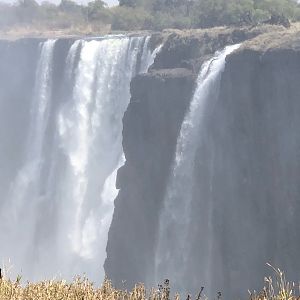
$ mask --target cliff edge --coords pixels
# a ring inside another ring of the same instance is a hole
[[[117,186],[120,190],[115,203],[115,211],[109,234],[105,267],[107,276],[119,287],[125,279],[128,288],[137,282],[145,282],[155,286],[154,261],[160,214],[180,128],[194,91],[196,78],[202,63],[217,51],[230,44],[243,43],[239,50],[228,57],[225,71],[222,76],[219,100],[206,113],[204,145],[197,150],[197,159],[195,163],[194,194],[193,231],[194,237],[191,241],[190,260],[185,267],[186,289],[192,292],[199,290],[202,270],[197,257],[203,255],[201,245],[206,238],[199,230],[206,212],[199,211],[198,202],[209,198],[213,203],[213,230],[216,242],[213,248],[214,262],[211,270],[215,289],[224,292],[226,296],[243,296],[244,291],[260,288],[260,279],[268,273],[264,264],[269,262],[288,271],[295,280],[300,276],[297,256],[300,250],[300,244],[296,237],[300,227],[297,217],[300,206],[298,202],[300,191],[297,181],[300,176],[299,154],[300,146],[298,131],[300,124],[300,90],[298,80],[300,76],[300,29],[298,24],[293,24],[289,29],[279,26],[266,25],[252,28],[217,28],[209,30],[166,31],[153,37],[153,45],[165,42],[148,73],[136,77],[131,84],[131,101],[123,120],[123,145],[127,163],[118,172]],[[281,222],[285,222],[290,229],[286,229]]]

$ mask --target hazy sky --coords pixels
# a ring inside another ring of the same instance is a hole
[[[104,2],[108,3],[109,6],[118,4],[118,0],[104,0]],[[77,3],[84,4],[85,4],[93,0],[73,0],[77,2]],[[16,0],[0,0],[0,2],[9,3],[14,3],[18,1]],[[60,3],[60,0],[46,0],[48,1],[56,4]],[[39,3],[43,2],[43,0],[35,0]]]

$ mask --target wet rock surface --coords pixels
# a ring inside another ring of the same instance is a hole
[[[202,62],[227,45],[244,42],[240,49],[229,56],[221,82],[219,101],[209,104],[205,117],[203,144],[199,146],[195,168],[194,207],[191,218],[192,234],[190,259],[187,263],[187,289],[195,294],[201,285],[201,266],[196,261],[201,252],[201,243],[205,242],[206,236],[199,236],[205,215],[197,203],[206,199],[213,201],[213,232],[217,242],[213,247],[214,261],[211,272],[215,289],[223,292],[226,297],[247,297],[246,290],[260,289],[263,277],[271,272],[264,264],[269,262],[288,271],[291,279],[296,280],[300,277],[297,257],[300,247],[298,235],[300,224],[297,219],[300,191],[297,184],[300,174],[299,156],[300,142],[297,132],[300,125],[300,89],[298,81],[300,74],[300,37],[298,27],[293,25],[289,30],[279,26],[265,26],[243,29],[219,29],[164,32],[162,39],[165,43],[149,72],[134,79],[131,86],[132,100],[124,117],[123,144],[127,163],[119,171],[117,184],[120,191],[115,203],[115,212],[110,231],[107,249],[108,257],[105,264],[106,274],[118,286],[122,286],[122,281],[126,279],[126,286],[130,287],[137,282],[150,282],[153,286],[154,259],[160,211],[174,156],[178,134],[195,87],[195,81]]]

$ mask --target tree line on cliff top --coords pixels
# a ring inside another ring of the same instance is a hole
[[[205,28],[217,26],[244,25],[253,25],[264,21],[275,15],[280,16],[284,16],[292,21],[296,21],[300,20],[300,6],[296,1],[290,0],[119,0],[119,5],[114,7],[109,7],[101,0],[95,0],[90,2],[86,5],[81,5],[72,0],[64,0],[58,5],[45,1],[39,4],[34,0],[20,0],[15,4],[11,5],[0,3],[0,28],[5,29],[15,26],[35,26],[42,29],[56,30],[89,25],[95,30],[103,28],[108,28],[114,30],[161,30],[167,28]]]

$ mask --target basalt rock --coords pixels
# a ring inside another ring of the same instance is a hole
[[[145,282],[153,285],[155,250],[159,226],[159,217],[174,156],[179,131],[194,91],[197,74],[202,62],[226,45],[245,41],[239,50],[229,55],[222,78],[218,101],[209,104],[205,115],[203,143],[198,147],[195,168],[193,208],[191,218],[191,255],[186,267],[186,289],[193,293],[199,292],[199,275],[203,270],[197,259],[200,255],[201,243],[206,243],[206,236],[200,235],[200,229],[204,222],[198,205],[199,201],[211,200],[213,207],[212,231],[217,242],[212,247],[213,263],[211,267],[212,284],[216,291],[220,290],[226,298],[238,298],[247,297],[246,290],[261,289],[263,277],[272,271],[264,266],[268,262],[287,271],[291,279],[296,280],[300,277],[298,254],[300,250],[299,234],[300,191],[298,182],[300,177],[299,155],[300,151],[299,129],[300,125],[300,89],[298,79],[300,75],[300,39],[298,25],[294,25],[287,31],[281,26],[269,26],[250,29],[223,29],[165,32],[165,43],[148,74],[139,76],[132,81],[131,90],[132,98],[124,119],[123,141],[126,163],[119,171],[117,185],[120,191],[115,203],[115,210],[108,241],[107,250],[108,255],[105,265],[107,275],[118,286],[122,286],[122,281],[126,280],[126,286],[130,287],[137,282]],[[178,265],[178,273],[183,268]]]

